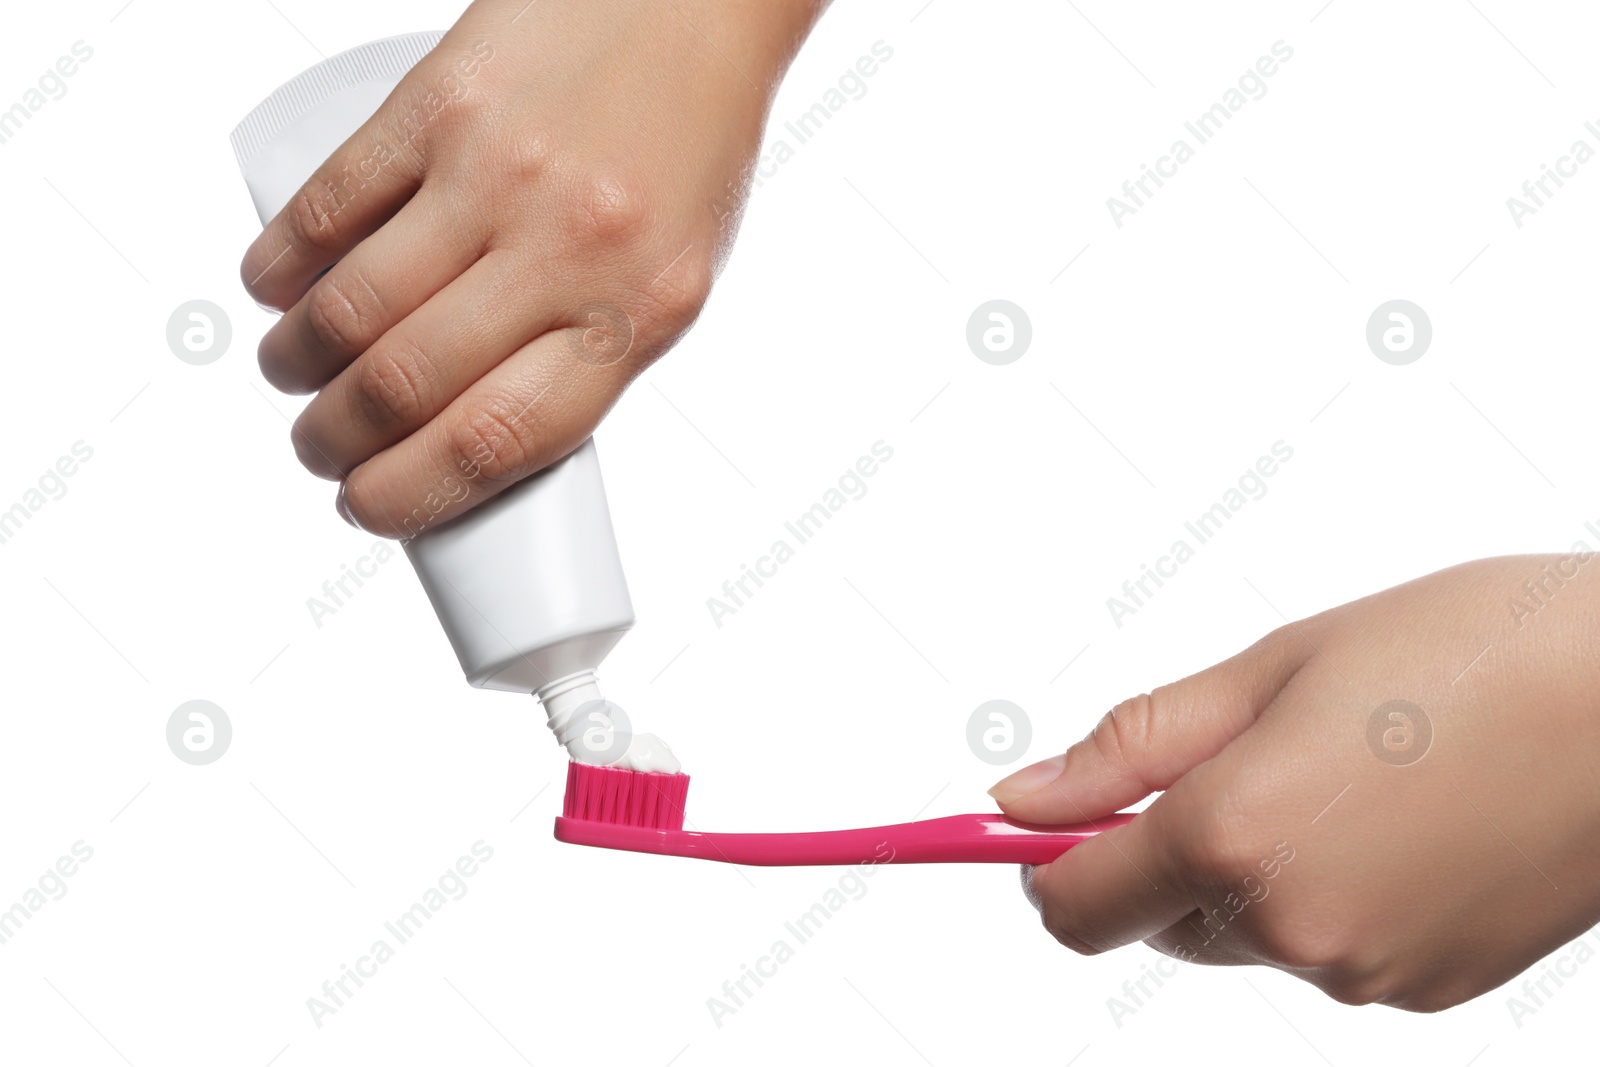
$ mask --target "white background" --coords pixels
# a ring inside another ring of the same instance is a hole
[[[639,623],[606,664],[607,692],[672,743],[694,777],[690,816],[703,829],[820,829],[990,808],[983,791],[1000,773],[967,750],[965,721],[982,700],[1013,699],[1033,718],[1032,760],[1061,750],[1116,701],[1225,657],[1281,623],[1465,558],[1593,543],[1595,229],[1600,163],[1591,164],[1519,230],[1504,202],[1600,117],[1599,16],[1577,3],[1123,5],[898,1],[839,5],[822,22],[777,99],[771,141],[880,39],[894,57],[757,191],[733,259],[696,330],[622,399],[598,439]],[[82,39],[94,56],[0,152],[7,383],[0,511],[17,502],[80,439],[94,455],[0,552],[6,662],[0,908],[10,906],[80,839],[94,855],[0,952],[0,1058],[9,1063],[133,1064],[930,1062],[1173,1063],[1197,1054],[1282,1063],[1521,1063],[1585,1054],[1600,967],[1585,969],[1518,1028],[1501,990],[1438,1017],[1342,1007],[1277,972],[1187,968],[1118,1027],[1106,1002],[1157,956],[1142,947],[1079,959],[1044,934],[1008,866],[884,868],[736,1014],[715,1025],[705,1003],[839,881],[833,869],[756,870],[581,850],[550,840],[564,764],[530,699],[468,689],[410,568],[397,556],[319,628],[305,602],[373,546],[334,515],[331,490],[294,463],[285,423],[299,405],[261,383],[252,349],[271,320],[241,293],[235,265],[257,228],[226,134],[267,92],[320,57],[392,33],[448,26],[456,10],[439,2],[109,0],[11,5],[0,47],[0,109]],[[1280,439],[1295,449],[1268,489],[1119,630],[1104,603]],[[1104,203],[1280,39],[1295,51],[1256,99],[1119,230]],[[880,439],[895,457],[747,606],[716,628],[705,603]],[[306,1005],[479,839],[494,858],[338,1012],[315,1026]],[[1033,347],[1012,366],[985,365],[966,348],[966,317],[990,298],[1014,300],[1032,316]],[[1390,367],[1366,349],[1367,316],[1394,297],[1425,307],[1436,335],[1420,362]],[[220,362],[190,367],[166,348],[168,314],[196,297],[226,308],[235,340]],[[164,742],[172,709],[200,697],[226,709],[235,737],[220,762],[189,767]]]

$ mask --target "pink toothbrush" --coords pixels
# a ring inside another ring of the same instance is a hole
[[[985,862],[1043,864],[1102,831],[1126,824],[1135,816],[1122,812],[1085,825],[1062,827],[1031,826],[996,814],[969,814],[877,827],[817,832],[775,833],[707,833],[682,829],[689,778],[683,774],[647,773],[571,762],[569,768],[563,815],[555,820],[555,839],[571,844],[760,866],[847,865],[875,863]]]

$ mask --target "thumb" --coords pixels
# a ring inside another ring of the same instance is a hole
[[[1171,784],[1195,766],[1211,758],[1251,725],[1309,657],[1310,649],[1293,631],[1276,631],[1244,652],[1194,675],[1119,704],[1099,721],[1089,735],[1062,754],[1029,766],[1000,781],[989,791],[1007,815],[1030,824],[1061,825],[1086,822],[1113,812]]]

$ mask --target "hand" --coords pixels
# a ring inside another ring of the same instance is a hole
[[[1582,547],[1567,557],[1507,557],[1458,566],[1284,627],[1229,661],[1118,706],[1065,755],[1027,768],[992,789],[1007,815],[1033,823],[1078,823],[1108,814],[1157,790],[1166,791],[1131,823],[1093,839],[1023,878],[1048,930],[1067,947],[1088,955],[1140,940],[1181,960],[1215,964],[1267,964],[1301,977],[1346,1004],[1377,1002],[1424,1012],[1452,1006],[1500,985],[1600,920],[1600,603],[1600,560]]]
[[[240,271],[256,301],[286,313],[262,339],[258,356],[266,379],[284,392],[318,393],[293,426],[293,442],[304,466],[341,483],[339,509],[352,522],[381,535],[407,536],[466,509],[565,455],[586,438],[628,383],[675,342],[696,318],[733,236],[772,91],[822,6],[819,0],[589,0],[585,3],[478,0],[369,121],[325,163],[247,251]]]

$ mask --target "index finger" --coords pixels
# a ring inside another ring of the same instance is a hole
[[[330,155],[271,220],[245,253],[241,266],[241,281],[256,302],[283,312],[293,306],[320,275],[395,214],[420,186],[424,172],[420,130],[408,122],[412,92],[403,81],[378,112]]]

